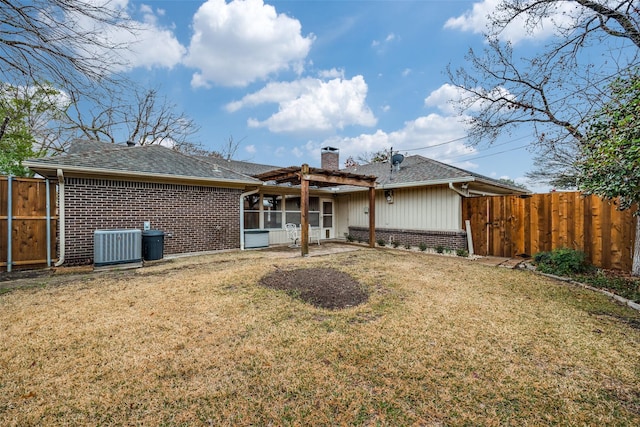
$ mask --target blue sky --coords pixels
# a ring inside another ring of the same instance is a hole
[[[446,67],[465,65],[464,57],[469,48],[481,49],[484,42],[481,34],[486,24],[485,16],[497,4],[496,0],[473,1],[385,0],[371,1],[282,1],[166,0],[152,1],[117,0],[146,31],[139,35],[127,72],[133,79],[157,88],[201,127],[197,140],[208,149],[220,149],[230,137],[241,141],[235,159],[284,166],[307,164],[319,166],[321,146],[339,147],[341,166],[347,157],[391,147],[403,153],[422,155],[495,178],[509,178],[527,185],[535,191],[546,191],[548,187],[526,182],[523,175],[532,168],[532,152],[526,147],[533,139],[530,130],[500,137],[494,145],[465,146],[465,125],[449,103],[460,94],[447,84]],[[543,42],[548,35],[543,31],[528,36],[516,25],[504,34],[524,52]]]

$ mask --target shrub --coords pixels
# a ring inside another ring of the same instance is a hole
[[[467,257],[469,256],[469,252],[465,249],[457,249],[456,252],[457,256],[463,257]]]
[[[437,247],[436,245],[436,249],[435,247],[437,253],[441,254],[443,253],[445,249],[443,245],[438,245]]]
[[[636,278],[618,277],[614,274],[607,273],[603,271],[599,271],[592,275],[584,275],[576,278],[581,282],[597,288],[604,289],[631,300],[637,303],[640,303],[640,281]]]
[[[352,242],[356,239],[351,235],[350,234],[346,236],[346,240],[349,242]]]
[[[542,252],[534,255],[534,263],[538,271],[545,273],[563,276],[571,276],[577,274],[585,273],[591,271],[592,267],[586,261],[586,256],[584,252],[568,248],[559,248],[549,252]]]
[[[401,244],[399,242],[394,240],[393,242],[392,240],[392,246],[395,248],[399,248],[397,247]]]
[[[404,246],[404,248],[408,250],[409,249],[411,248],[411,245],[408,243],[407,242]]]
[[[423,242],[419,244],[419,247],[420,251],[425,251],[427,249],[427,245]]]
[[[383,239],[378,239],[377,242],[378,245],[382,247],[383,247],[387,244],[386,243]]]

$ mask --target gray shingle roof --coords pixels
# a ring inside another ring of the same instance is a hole
[[[162,146],[156,145],[127,147],[122,145],[99,143],[90,143],[84,146],[85,140],[73,145],[81,145],[71,149],[69,154],[29,160],[24,164],[37,172],[59,168],[70,168],[81,171],[111,171],[115,176],[120,172],[140,174],[162,175],[176,177],[201,178],[214,181],[235,181],[247,183],[260,183],[260,181],[238,172],[211,163],[194,156],[190,156]]]
[[[281,168],[280,166],[267,165],[235,160],[226,160],[221,158],[209,157],[205,156],[200,158],[203,160],[221,167],[227,168],[236,172],[244,174],[249,176],[253,176]]]
[[[378,184],[385,185],[432,181],[437,180],[456,179],[471,176],[471,172],[466,171],[420,156],[416,155],[406,157],[400,166],[400,169],[392,168],[391,164],[387,162],[360,165],[344,169],[351,172],[378,176]]]
[[[139,146],[129,147],[125,145],[82,140],[73,142],[68,153],[63,155],[29,160],[23,164],[44,176],[55,176],[55,171],[59,168],[105,175],[131,174],[138,175],[159,175],[167,177],[198,179],[209,181],[232,182],[247,184],[261,184],[261,180],[252,177],[281,168],[277,166],[199,156],[187,155],[159,145]],[[450,182],[471,182],[482,191],[491,191],[498,189],[500,193],[525,193],[522,189],[512,187],[494,179],[417,155],[405,157],[398,170],[387,163],[377,163],[361,165],[341,170],[348,173],[378,177],[377,182],[380,187],[388,188],[418,185],[432,185]]]
[[[378,177],[377,181],[379,185],[384,187],[403,186],[420,183],[424,185],[431,183],[440,183],[448,181],[456,182],[473,181],[479,181],[497,188],[508,190],[513,190],[517,193],[522,193],[527,192],[520,189],[516,188],[494,179],[424,157],[417,155],[405,157],[399,168],[392,167],[390,163],[386,162],[360,165],[344,169],[345,171],[368,175],[374,175]]]

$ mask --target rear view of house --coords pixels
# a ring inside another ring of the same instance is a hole
[[[289,168],[187,155],[162,146],[130,146],[88,141],[76,141],[66,155],[31,160],[23,163],[35,172],[59,183],[59,265],[89,264],[94,262],[94,235],[97,230],[134,230],[147,226],[164,233],[164,253],[179,254],[244,248],[245,235],[258,231],[265,234],[266,245],[289,244],[285,224],[301,224],[301,193],[298,184],[274,182],[265,177],[281,176]],[[364,177],[375,186],[375,202],[372,206],[367,188],[348,185],[324,185],[310,188],[308,197],[309,223],[321,240],[340,239],[350,236],[366,241],[369,235],[370,209],[375,209],[375,230],[378,239],[416,245],[422,241],[432,246],[439,244],[453,248],[465,248],[466,236],[462,222],[462,199],[480,194],[522,194],[522,190],[479,175],[419,156],[408,156],[401,164],[379,163],[339,170],[339,149],[326,146],[322,151],[322,171],[343,177]]]

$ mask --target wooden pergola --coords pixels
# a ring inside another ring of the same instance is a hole
[[[265,182],[274,182],[278,184],[285,184],[300,185],[301,191],[301,256],[308,256],[309,248],[308,242],[309,236],[309,188],[313,185],[319,187],[331,187],[339,185],[348,185],[369,188],[369,247],[375,247],[375,189],[377,177],[355,174],[346,172],[309,167],[307,163],[299,167],[282,168],[257,175],[254,177]]]

